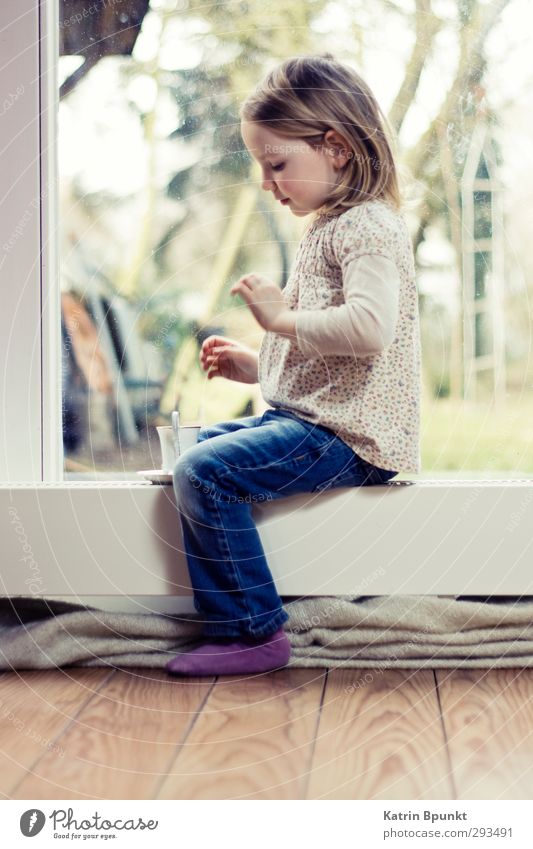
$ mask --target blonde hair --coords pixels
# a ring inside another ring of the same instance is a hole
[[[372,91],[356,71],[336,60],[331,53],[291,57],[272,69],[240,106],[239,115],[241,120],[265,125],[280,136],[292,139],[301,139],[314,148],[324,147],[324,136],[328,129],[336,129],[349,144],[348,161],[341,170],[339,182],[326,197],[321,207],[316,211],[316,215],[337,215],[348,209],[371,199],[381,199],[400,211],[402,200],[393,150],[396,143],[395,136]]]

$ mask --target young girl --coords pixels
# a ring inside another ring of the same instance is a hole
[[[290,276],[284,290],[261,274],[250,272],[231,287],[232,294],[241,296],[265,332],[259,354],[232,339],[212,335],[201,345],[200,362],[207,376],[260,384],[264,399],[272,406],[265,413],[201,428],[197,444],[177,461],[173,479],[196,608],[203,616],[206,643],[174,657],[166,666],[171,675],[255,674],[287,665],[291,648],[282,626],[288,618],[275,587],[252,515],[252,503],[336,487],[382,484],[401,471],[420,472],[419,445],[420,350],[417,293],[411,241],[401,210],[397,174],[385,119],[369,87],[356,72],[328,54],[290,58],[272,70],[240,108],[241,134],[249,153],[262,166],[262,187],[299,217],[315,213],[300,242]]]

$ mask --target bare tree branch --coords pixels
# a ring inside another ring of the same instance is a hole
[[[145,16],[149,8],[149,0],[129,0],[127,6],[110,4],[103,0],[96,0],[88,7],[85,0],[59,0],[59,55],[75,55],[84,57],[85,62],[61,84],[59,95],[60,99],[66,97],[87,74],[104,56],[117,55],[131,55]]]
[[[444,22],[434,14],[431,7],[431,0],[416,0],[415,39],[411,54],[406,67],[403,81],[393,103],[389,113],[389,120],[396,131],[400,130],[408,110],[414,100],[419,83],[422,71],[431,52],[432,45],[435,37]]]
[[[461,30],[461,48],[456,76],[438,114],[426,131],[407,155],[406,163],[412,174],[418,178],[438,150],[437,126],[450,123],[459,107],[461,92],[469,88],[469,83],[477,74],[483,62],[483,50],[488,35],[498,20],[501,13],[511,0],[496,0],[490,6],[476,5],[468,22]]]

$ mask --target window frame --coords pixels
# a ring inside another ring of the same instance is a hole
[[[0,272],[4,281],[3,308],[0,312],[0,339],[4,365],[0,378],[3,403],[3,441],[0,458],[0,519],[6,551],[2,593],[75,596],[89,592],[119,600],[131,594],[183,598],[190,604],[190,590],[171,490],[139,482],[66,482],[63,476],[61,330],[58,242],[57,65],[59,24],[57,3],[46,0],[5,0],[0,6],[0,35],[4,49],[0,109],[8,96],[21,90],[3,114],[2,176],[16,175],[13,184],[2,192],[1,213]],[[299,595],[336,594],[367,586],[368,570],[383,562],[387,567],[371,587],[374,594],[533,592],[527,555],[531,542],[526,508],[533,500],[533,480],[417,480],[415,486],[393,484],[366,491],[324,493],[314,515],[300,508],[306,504],[305,496],[260,510],[258,525],[273,563],[273,575],[285,592]],[[340,573],[324,578],[323,564],[333,548],[344,561]],[[361,546],[361,530],[351,519],[368,511],[367,542]],[[131,516],[137,514],[135,552],[141,552],[132,574]],[[30,565],[21,554],[21,543],[31,549]],[[311,532],[316,525],[320,535],[314,540]],[[20,281],[20,285],[6,285],[5,281]],[[295,555],[302,561],[295,569]]]
[[[4,346],[4,367],[0,379],[4,410],[3,449],[0,453],[0,480],[7,482],[66,483],[63,472],[61,330],[58,241],[56,237],[59,226],[58,181],[58,110],[59,104],[57,64],[59,33],[59,6],[47,0],[6,0],[0,7],[0,32],[8,36],[4,42],[6,58],[2,68],[3,98],[20,86],[24,92],[3,115],[7,142],[2,153],[2,173],[19,175],[2,200],[2,239],[0,243],[0,269],[5,280],[22,280],[23,288],[4,285],[4,309],[0,314],[0,345]],[[1,249],[21,222],[22,232],[8,252],[2,256]],[[101,482],[108,482],[110,476],[103,474]],[[450,480],[435,478],[445,484]],[[17,222],[13,228],[8,222]]]
[[[58,14],[57,5],[43,0],[6,0],[0,7],[0,32],[3,36],[2,95],[4,129],[1,162],[3,175],[17,175],[2,190],[1,218],[0,267],[3,283],[3,308],[0,314],[0,343],[4,365],[0,379],[3,407],[3,443],[0,455],[0,480],[8,482],[37,482],[62,480],[63,453],[62,446],[60,330],[60,297],[55,231],[57,220],[57,84]]]

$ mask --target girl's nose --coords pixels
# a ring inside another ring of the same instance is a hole
[[[262,189],[266,191],[270,190],[274,191],[275,181],[267,175],[271,174],[271,170],[267,167],[263,166],[261,168],[261,178],[262,176],[261,185]]]

